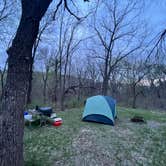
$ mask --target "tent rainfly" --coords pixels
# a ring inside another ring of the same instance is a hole
[[[94,96],[87,99],[85,106],[83,115],[82,120],[84,121],[88,121],[102,123],[106,124],[113,125],[115,124],[115,120],[117,116],[116,109],[116,102],[113,98],[108,96],[104,96],[98,95],[99,96]]]

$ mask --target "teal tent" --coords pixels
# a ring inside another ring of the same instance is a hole
[[[103,96],[97,95],[99,96],[94,96],[87,99],[85,106],[83,115],[82,120],[85,121],[89,121],[101,123],[113,125],[115,124],[115,120],[117,116],[116,109],[116,101],[111,97],[107,96]]]

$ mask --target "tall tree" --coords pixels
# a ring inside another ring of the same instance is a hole
[[[120,61],[140,48],[140,42],[139,44],[137,40],[136,42],[137,34],[137,26],[139,26],[134,23],[134,21],[137,17],[138,11],[135,9],[139,7],[137,1],[131,1],[129,0],[124,3],[119,0],[115,0],[111,1],[104,1],[100,5],[99,9],[97,11],[94,16],[94,28],[96,35],[98,38],[95,42],[95,44],[97,40],[99,41],[98,45],[99,47],[100,44],[101,48],[98,52],[100,53],[95,57],[101,60],[102,60],[103,67],[102,72],[103,78],[102,93],[103,95],[107,95],[109,85],[110,76],[114,69],[118,65]],[[101,14],[100,10],[104,10],[108,11],[103,14]],[[106,17],[109,19],[104,19],[104,17]]]
[[[49,54],[49,52],[48,48],[40,48],[39,51],[40,60],[43,60],[42,69],[42,73],[43,89],[43,100],[44,104],[46,104],[47,98],[47,91],[48,81],[50,69],[52,67],[52,63],[51,62],[52,58]]]
[[[26,98],[28,83],[29,70],[32,59],[32,48],[35,41],[37,37],[39,28],[39,24],[48,7],[52,0],[30,0],[32,1],[26,0],[21,0],[22,8],[22,14],[19,26],[15,37],[12,43],[12,46],[7,50],[8,56],[8,67],[6,84],[3,95],[2,100],[0,112],[0,147],[1,151],[0,158],[0,165],[5,166],[13,165],[14,166],[20,166],[24,165],[23,154],[23,135],[24,123],[23,114],[25,107]]]
[[[31,102],[31,94],[32,88],[33,72],[33,67],[36,56],[37,50],[41,41],[41,38],[43,34],[50,24],[52,20],[49,18],[46,19],[48,20],[44,20],[42,25],[40,26],[38,36],[35,42],[34,42],[32,54],[32,59],[29,71],[30,72],[29,77],[29,82],[27,94],[27,104],[30,104]],[[49,14],[50,16],[50,13]]]
[[[39,25],[41,20],[48,8],[52,0],[21,0],[22,13],[20,23],[17,30],[16,34],[11,47],[7,50],[8,56],[8,65],[7,78],[2,100],[0,111],[0,147],[1,151],[0,158],[0,165],[5,166],[10,166],[8,165],[16,166],[20,166],[24,165],[23,154],[23,135],[24,123],[23,112],[24,112],[27,95],[27,91],[29,82],[30,69],[32,62],[32,49],[37,37],[39,29]],[[71,11],[68,6],[67,0],[59,0],[56,8],[55,13],[58,11],[59,6],[63,4],[66,10],[72,15],[76,17]]]

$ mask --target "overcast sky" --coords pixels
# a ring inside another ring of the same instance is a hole
[[[165,27],[166,29],[166,0],[146,0],[145,5],[145,7],[143,11],[142,12],[142,16],[141,14],[142,19],[146,19],[145,20],[150,28],[151,28],[152,32],[152,34],[157,35],[157,33],[161,32]],[[5,62],[6,56],[4,56],[5,52],[5,49],[1,44],[0,49],[0,66],[3,66],[4,62]],[[82,11],[86,11],[87,7],[88,5],[89,7],[90,3],[86,4],[82,3],[78,6],[82,8]],[[11,24],[9,25],[13,27],[13,24]]]

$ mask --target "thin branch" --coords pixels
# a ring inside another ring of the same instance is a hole
[[[63,1],[64,0],[60,0],[56,7],[56,11],[55,9],[53,16],[53,20],[55,20],[56,14],[59,8]]]
[[[108,49],[107,45],[102,36],[96,27],[94,28],[97,33],[98,36],[102,44],[107,51]]]
[[[145,61],[146,64],[148,60],[154,51],[156,47],[157,48],[160,43],[162,40],[166,35],[166,28],[161,34],[158,40],[148,55]]]
[[[66,8],[68,12],[78,20],[82,19],[76,15],[72,12],[68,6],[67,0],[64,0],[64,4],[65,10]]]

